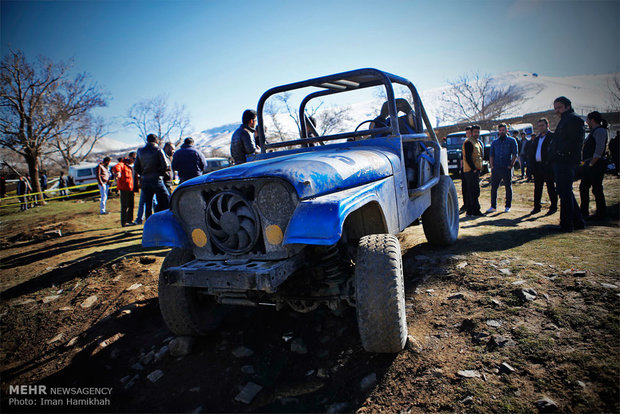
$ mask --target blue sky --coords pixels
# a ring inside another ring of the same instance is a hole
[[[74,60],[76,70],[90,73],[111,95],[107,108],[99,112],[109,118],[120,119],[131,105],[139,100],[166,93],[172,101],[187,105],[195,131],[238,121],[244,108],[255,108],[261,94],[272,86],[361,67],[375,67],[407,77],[421,90],[438,87],[466,72],[479,71],[492,74],[513,71],[523,71],[555,76],[608,73],[620,71],[620,1],[534,1],[482,0],[386,1],[210,1],[206,0],[146,1],[3,1],[1,5],[1,45],[3,56],[9,48],[23,50],[30,59],[40,54],[56,60]],[[119,126],[111,138],[129,142],[137,141],[137,131]]]

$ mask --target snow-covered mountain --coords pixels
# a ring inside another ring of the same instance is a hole
[[[522,102],[502,118],[509,118],[552,109],[553,99],[563,95],[572,100],[574,109],[580,114],[586,114],[592,110],[607,111],[612,105],[609,87],[618,73],[594,75],[585,75],[565,77],[555,77],[523,72],[511,72],[493,76],[493,84],[497,87],[513,85],[525,92]],[[231,123],[190,134],[194,139],[197,147],[207,155],[228,155],[232,133],[240,123]],[[430,120],[435,127],[454,124],[456,120],[447,118],[442,109],[444,103],[441,96],[449,92],[451,86],[447,86],[423,91],[420,94]],[[347,127],[354,128],[360,120],[370,119],[377,115],[381,102],[379,98],[367,101],[355,103],[349,107],[350,120]],[[283,128],[290,131],[296,131],[296,126],[287,113],[277,114],[277,119]],[[110,145],[109,149],[120,150],[129,146],[117,141],[103,139],[102,146]],[[270,130],[274,130],[267,117],[266,124]]]

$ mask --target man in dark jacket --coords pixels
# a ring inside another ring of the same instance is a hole
[[[141,197],[144,197],[145,203],[145,217],[148,218],[152,213],[153,194],[157,199],[156,212],[164,210],[169,208],[169,194],[164,184],[164,176],[168,167],[164,154],[157,144],[159,138],[154,134],[147,135],[147,144],[137,151],[137,157],[134,166],[134,173],[137,180],[139,177],[140,187],[142,192]]]
[[[556,192],[554,178],[549,156],[549,152],[550,144],[553,138],[553,133],[548,129],[549,124],[547,118],[542,118],[537,121],[538,135],[532,139],[533,155],[532,159],[534,179],[534,208],[530,214],[535,214],[541,211],[541,202],[543,187],[546,183],[550,204],[550,207],[546,215],[553,215],[557,210],[557,201],[558,197]]]
[[[172,160],[172,169],[178,171],[180,183],[201,175],[206,166],[206,161],[204,155],[193,147],[194,141],[190,136],[184,140],[183,145],[174,154]]]
[[[559,231],[571,232],[575,229],[582,229],[586,226],[573,192],[573,183],[576,169],[581,159],[581,153],[584,137],[584,121],[574,113],[571,101],[562,95],[553,102],[554,110],[561,118],[553,135],[550,151],[550,158],[554,174],[557,192],[561,202]]]
[[[246,156],[256,153],[256,149],[254,137],[256,124],[256,111],[247,109],[242,116],[242,124],[233,134],[231,140],[231,155],[233,158],[235,164],[241,164],[247,162]]]

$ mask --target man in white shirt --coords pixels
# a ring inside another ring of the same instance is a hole
[[[534,208],[530,214],[535,214],[541,211],[541,202],[543,187],[546,183],[549,198],[551,205],[546,215],[554,214],[557,210],[557,203],[558,197],[556,192],[554,179],[549,157],[549,146],[554,134],[549,129],[549,124],[547,118],[542,118],[537,121],[537,127],[538,135],[533,140],[533,144],[535,149],[534,166],[533,172],[534,174]]]

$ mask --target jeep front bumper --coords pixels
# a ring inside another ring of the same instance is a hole
[[[290,258],[276,261],[238,260],[226,260],[218,261],[196,259],[181,266],[168,268],[164,272],[164,278],[167,283],[174,286],[183,287],[203,288],[208,289],[211,294],[228,291],[260,291],[268,293],[275,293],[277,289],[284,281],[304,264],[304,254],[298,254]]]

